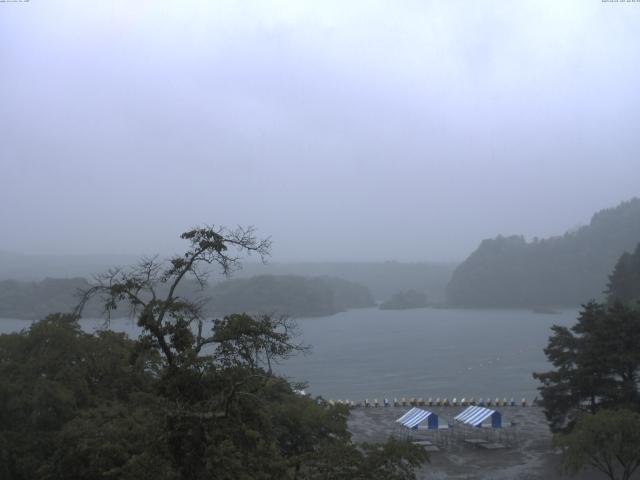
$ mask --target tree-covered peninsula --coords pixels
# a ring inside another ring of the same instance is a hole
[[[521,236],[504,236],[482,241],[480,245],[454,272],[447,288],[448,304],[465,307],[512,307],[577,306],[589,299],[603,300],[607,277],[622,254],[633,250],[640,240],[640,199],[635,198],[616,207],[600,211],[593,216],[589,225],[567,232],[563,236],[527,241]]]
[[[408,290],[399,292],[393,295],[388,299],[380,304],[379,308],[382,310],[397,310],[421,308],[427,307],[427,295],[423,292],[412,290]]]
[[[292,275],[260,275],[255,277],[234,279],[215,283],[202,289],[194,279],[186,279],[179,287],[179,291],[186,299],[208,299],[202,308],[208,316],[222,316],[230,313],[243,312],[259,313],[264,312],[275,313],[299,317],[326,316],[350,309],[374,306],[373,297],[367,288],[356,283],[334,277],[307,277]],[[49,312],[71,312],[78,301],[77,293],[91,285],[85,278],[68,279],[48,279],[38,282],[20,282],[13,280],[0,281],[0,318],[19,318],[33,320],[44,318]],[[100,317],[103,312],[103,307],[95,302],[89,302],[85,308],[85,317]],[[128,313],[121,309],[111,313],[123,316]],[[158,285],[158,291],[166,291],[167,285]]]

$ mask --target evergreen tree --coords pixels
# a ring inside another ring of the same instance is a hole
[[[542,382],[540,390],[546,414],[554,431],[570,430],[581,412],[595,413],[603,408],[626,407],[633,409],[640,408],[639,382],[640,378],[640,311],[630,309],[622,304],[608,306],[592,302],[584,305],[576,324],[570,328],[559,326],[552,327],[553,335],[544,351],[555,369],[544,373],[534,373],[534,377]]]
[[[608,302],[611,304],[620,302],[632,308],[638,308],[640,304],[640,244],[639,242],[634,252],[630,253],[625,252],[620,258],[616,264],[612,273],[609,277],[609,282],[607,288]]]

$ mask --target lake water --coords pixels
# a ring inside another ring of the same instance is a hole
[[[365,400],[400,397],[467,397],[532,399],[536,396],[538,383],[531,376],[532,371],[544,371],[550,368],[543,351],[547,343],[551,324],[571,325],[576,322],[577,310],[566,310],[556,315],[543,315],[521,310],[426,309],[387,311],[375,309],[358,309],[328,317],[297,320],[302,342],[313,346],[310,354],[297,356],[279,365],[277,371],[295,381],[309,382],[308,392],[330,399]],[[0,332],[16,331],[30,324],[22,320],[0,319]],[[139,330],[129,320],[119,319],[111,322],[113,330],[125,331],[135,337]],[[92,332],[103,324],[98,320],[82,320],[83,328]]]

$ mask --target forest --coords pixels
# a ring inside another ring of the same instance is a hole
[[[586,465],[613,480],[629,480],[640,467],[640,300],[637,294],[640,290],[640,242],[634,252],[621,255],[609,279],[606,301],[602,303],[591,301],[583,305],[575,324],[569,327],[554,325],[545,353],[553,369],[546,372],[537,372],[532,375],[540,382],[541,403],[554,435],[555,446],[560,448],[563,454],[562,467],[565,473],[574,475],[582,473]]]
[[[0,477],[12,480],[35,479],[274,479],[413,479],[415,469],[430,458],[423,448],[391,438],[384,444],[354,444],[346,427],[348,408],[344,405],[330,405],[320,397],[311,398],[297,391],[304,386],[294,385],[272,373],[271,363],[306,350],[307,346],[296,343],[293,324],[287,317],[236,313],[215,321],[211,331],[204,331],[204,312],[199,302],[182,297],[177,289],[188,276],[203,287],[207,286],[200,267],[213,264],[224,274],[237,270],[240,258],[233,253],[267,255],[270,242],[256,238],[251,229],[206,228],[195,228],[181,235],[188,245],[185,253],[162,263],[147,258],[128,269],[106,271],[84,290],[75,314],[52,314],[19,333],[0,335]],[[91,299],[102,304],[106,311],[115,311],[120,303],[129,308],[142,332],[137,341],[107,329],[91,335],[82,331],[78,323],[79,315]]]
[[[449,305],[467,307],[486,307],[531,308],[549,306],[576,306],[590,299],[603,300],[607,277],[622,254],[633,251],[640,238],[640,199],[634,198],[616,207],[600,211],[593,215],[590,224],[557,237],[527,241],[521,236],[502,236],[482,241],[478,248],[455,270],[447,288],[447,298]]]
[[[366,287],[340,278],[330,277],[306,277],[290,275],[261,275],[253,277],[224,280],[202,289],[194,279],[186,279],[178,289],[184,297],[193,300],[207,300],[204,306],[206,313],[211,316],[240,312],[259,313],[263,312],[300,317],[328,316],[352,308],[370,307],[374,305],[373,297]],[[50,312],[72,312],[78,301],[78,292],[89,287],[90,282],[83,278],[61,279],[48,278],[38,282],[20,282],[13,280],[0,281],[0,318],[42,319]],[[84,309],[86,317],[99,318],[103,313],[103,306],[91,301]],[[126,316],[128,312],[121,310],[114,315]]]

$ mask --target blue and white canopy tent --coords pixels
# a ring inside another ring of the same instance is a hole
[[[465,442],[487,445],[503,448],[504,446],[495,442],[502,438],[502,414],[495,410],[480,406],[470,406],[454,417],[455,432],[456,430],[459,438],[460,434]],[[485,425],[491,428],[482,428],[490,419],[490,425]],[[458,424],[462,427],[458,430]]]
[[[481,427],[484,421],[490,418],[492,428],[502,428],[502,416],[500,412],[480,406],[469,406],[454,418],[454,421],[474,427]]]
[[[438,416],[432,412],[414,407],[399,418],[396,421],[405,427],[411,429],[417,429],[420,424],[426,421],[427,423],[427,429],[438,429]]]
[[[407,439],[409,439],[414,431],[420,432],[422,434],[427,434],[427,437],[417,443],[423,444],[427,448],[438,449],[434,444],[448,443],[447,436],[441,437],[441,433],[439,423],[438,415],[430,411],[413,407],[402,416],[395,421],[404,427]],[[433,434],[433,442],[427,439]]]

